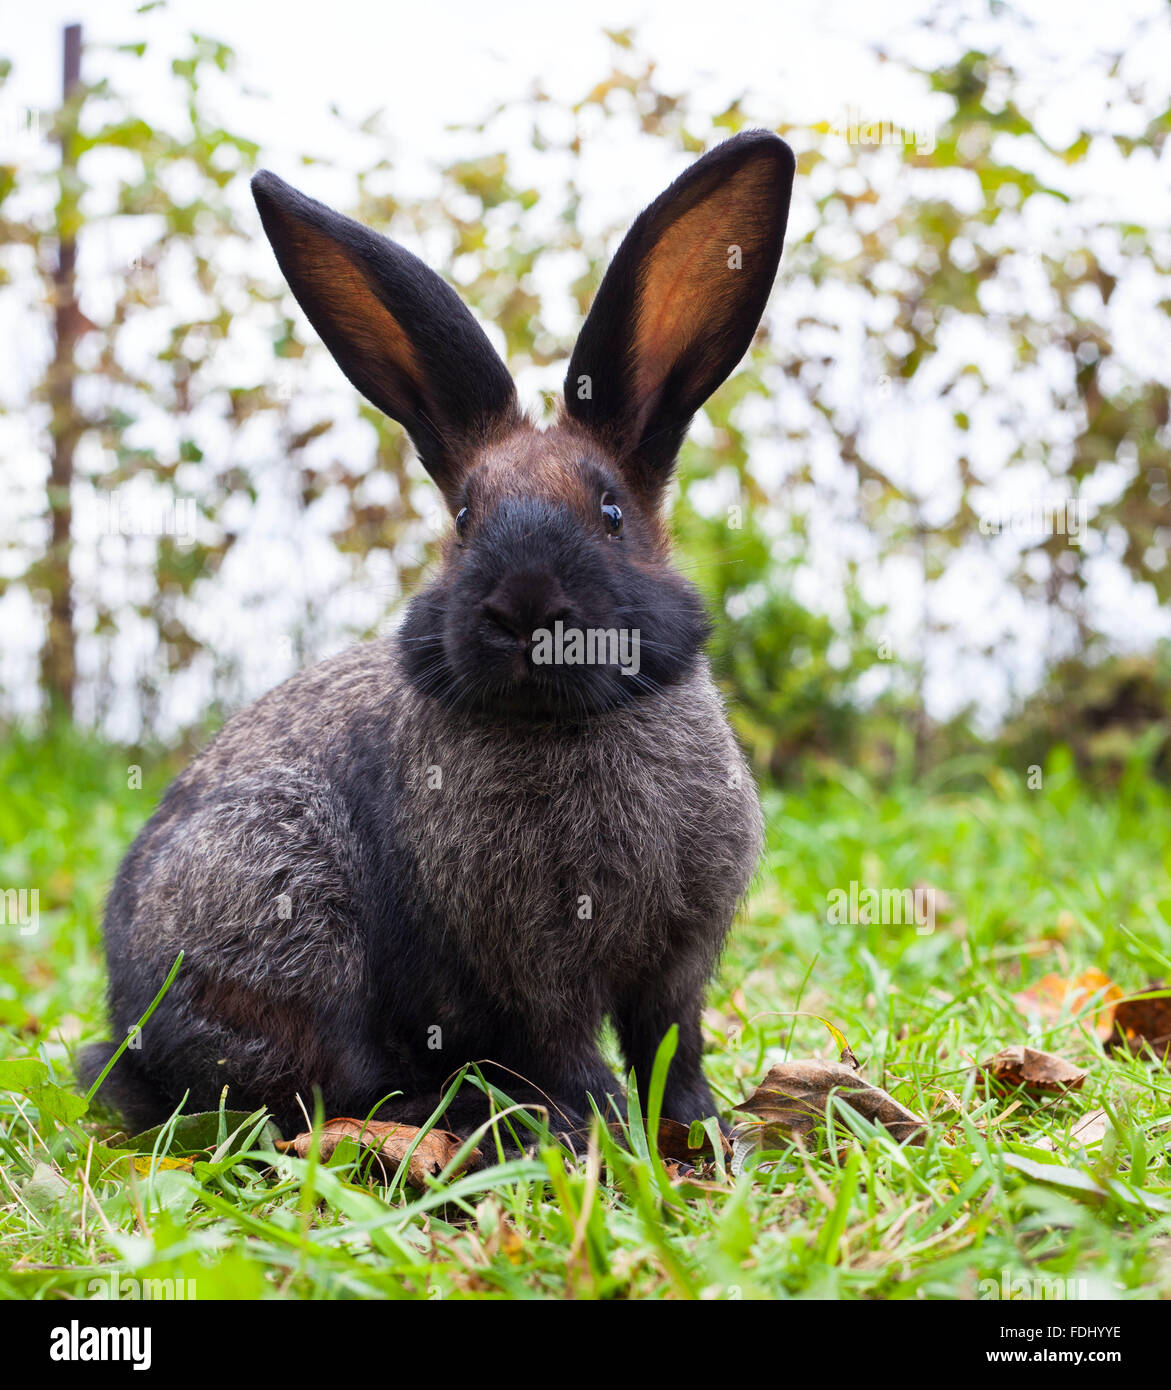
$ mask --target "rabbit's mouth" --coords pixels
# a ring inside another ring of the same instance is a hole
[[[404,673],[418,691],[449,707],[496,716],[564,719],[590,717],[624,703],[645,691],[646,682],[630,660],[623,666],[618,662],[634,650],[629,639],[624,648],[556,618],[550,628],[510,631],[489,615],[481,614],[472,622],[452,621],[434,595],[425,593],[417,597],[398,636]]]
[[[557,618],[552,625],[521,633],[503,631],[489,619],[481,623],[472,643],[464,651],[456,667],[467,702],[487,711],[563,717],[594,715],[619,705],[639,693],[637,647],[634,660],[622,664],[622,656],[633,649],[628,641],[624,649],[616,633],[607,635],[607,629],[585,629]]]

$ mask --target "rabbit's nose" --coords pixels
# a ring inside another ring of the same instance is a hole
[[[541,570],[512,573],[498,583],[481,603],[482,612],[489,621],[509,635],[526,643],[531,642],[535,631],[544,628],[551,628],[558,619],[565,620],[569,615],[567,598],[557,577]]]

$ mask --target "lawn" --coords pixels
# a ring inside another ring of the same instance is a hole
[[[15,1298],[91,1295],[112,1276],[186,1281],[176,1288],[203,1298],[814,1298],[967,1299],[1063,1286],[1073,1297],[1171,1297],[1171,1073],[1150,1060],[1103,1048],[1094,999],[1071,1002],[1060,1015],[1027,1015],[1013,997],[1050,974],[1068,980],[1095,966],[1128,994],[1171,976],[1171,796],[1136,764],[1108,796],[1087,791],[1058,750],[1034,790],[1024,772],[967,765],[882,790],[841,769],[811,771],[800,788],[767,792],[768,858],[709,998],[707,1070],[727,1114],[784,1058],[837,1058],[838,1048],[820,1017],[844,1033],[864,1075],[928,1122],[922,1145],[901,1145],[886,1131],[838,1107],[830,1136],[739,1144],[732,1162],[681,1176],[656,1155],[655,1125],[597,1137],[597,1149],[575,1160],[548,1141],[526,1157],[412,1188],[401,1173],[374,1175],[351,1143],[325,1161],[276,1153],[259,1117],[233,1140],[238,1121],[228,1114],[125,1145],[96,1103],[87,1111],[70,1069],[79,1042],[103,1035],[100,905],[119,858],[178,764],[64,735],[40,742],[12,737],[0,757],[0,889],[38,889],[38,918],[0,926],[0,1287]],[[1080,1091],[1050,1095],[994,1091],[974,1064],[1018,1042],[1059,1054],[1088,1073]],[[933,924],[831,921],[830,896],[851,888],[917,888],[933,906]]]

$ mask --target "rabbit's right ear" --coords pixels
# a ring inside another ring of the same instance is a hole
[[[415,256],[388,239],[299,192],[269,171],[256,173],[251,185],[264,228],[291,290],[346,376],[374,405],[406,427],[426,468],[450,500],[454,499],[468,456],[477,443],[519,419],[515,388],[507,369],[456,292]]]

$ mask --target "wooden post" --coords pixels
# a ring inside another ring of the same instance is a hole
[[[50,469],[48,499],[51,530],[44,571],[49,598],[48,626],[41,659],[41,681],[51,714],[72,716],[76,674],[73,591],[71,578],[72,488],[76,445],[83,430],[74,399],[75,349],[82,323],[75,280],[79,210],[76,137],[77,113],[71,103],[80,81],[82,27],[75,23],[64,28],[62,110],[60,125],[61,159],[56,215],[58,254],[53,276],[54,349],[47,380],[50,409]]]

